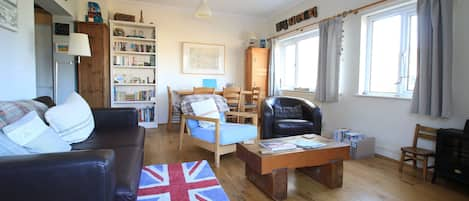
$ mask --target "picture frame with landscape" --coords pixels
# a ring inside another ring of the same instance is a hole
[[[17,0],[0,0],[0,27],[16,32],[18,28],[18,21]]]
[[[182,72],[186,74],[215,74],[221,75],[225,73],[225,46],[220,44],[197,43],[187,42],[182,42]]]

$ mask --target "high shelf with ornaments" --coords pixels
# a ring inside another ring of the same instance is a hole
[[[158,126],[157,95],[157,80],[158,76],[157,57],[157,29],[155,25],[149,24],[110,20],[110,61],[111,93],[111,107],[132,107],[137,108],[139,115],[139,125],[146,128],[155,128]]]

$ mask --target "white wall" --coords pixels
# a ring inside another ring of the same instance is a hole
[[[342,93],[339,103],[321,104],[324,117],[324,134],[330,134],[334,129],[345,127],[376,137],[376,149],[377,153],[396,159],[400,156],[400,147],[411,145],[415,124],[419,123],[434,127],[449,127],[462,128],[466,118],[469,118],[469,95],[467,88],[469,84],[469,73],[467,52],[469,51],[469,39],[465,36],[469,35],[469,15],[466,11],[469,7],[469,1],[461,0],[455,0],[455,48],[453,78],[453,117],[449,119],[435,119],[410,113],[411,100],[387,99],[382,98],[360,97],[356,96],[359,84],[360,33],[361,19],[360,15],[347,17],[344,26],[344,50],[342,58],[340,86]],[[318,6],[320,19],[351,9],[376,1],[374,0],[359,0],[349,1],[337,0],[319,1],[307,0],[296,8],[276,15],[272,18],[271,29],[273,34],[274,24],[309,7]]]
[[[33,0],[22,0],[18,2],[18,32],[13,32],[0,27],[0,96],[0,100],[11,100],[33,98],[36,94],[35,52],[34,31],[34,17]]]
[[[215,13],[213,17],[205,20],[197,19],[193,16],[195,10],[190,10],[145,3],[128,3],[124,1],[115,1],[110,5],[111,13],[120,12],[139,16],[140,10],[143,8],[145,23],[153,22],[156,23],[158,31],[158,98],[159,123],[167,123],[167,97],[166,86],[168,85],[175,89],[192,89],[193,86],[200,85],[203,78],[210,78],[223,79],[228,83],[233,83],[239,86],[244,85],[244,62],[246,43],[248,32],[259,30],[260,33],[263,25],[267,24],[260,20],[255,18]],[[182,42],[195,42],[221,44],[225,44],[226,60],[226,66],[225,75],[218,76],[208,75],[190,75],[181,73],[181,51]]]
[[[75,1],[78,1],[76,0],[55,0],[56,3],[60,6],[67,12],[71,15],[73,16],[75,15],[74,10]]]

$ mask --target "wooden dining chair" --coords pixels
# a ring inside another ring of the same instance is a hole
[[[214,94],[215,92],[215,88],[201,87],[194,87],[193,90],[193,94]]]
[[[434,157],[435,153],[434,151],[417,147],[419,139],[424,139],[432,141],[436,141],[436,137],[437,129],[423,126],[417,123],[415,130],[413,142],[412,146],[408,147],[402,147],[401,150],[402,153],[400,162],[399,171],[402,172],[405,161],[413,161],[413,167],[416,168],[417,166],[417,161],[422,161],[423,176],[425,182],[427,177],[427,172],[429,168],[434,168],[434,166],[428,166],[428,160],[430,157]]]
[[[172,122],[176,120],[175,117],[179,117],[176,119],[180,119],[180,115],[181,115],[179,107],[180,106],[176,103],[175,102],[173,96],[173,91],[172,91],[170,86],[167,86],[168,100],[168,117],[167,130],[170,130],[172,127]]]
[[[244,106],[244,110],[247,112],[253,112],[258,113],[259,109],[260,94],[261,90],[260,87],[253,87],[252,90],[252,94],[250,95],[250,99],[248,99],[248,101]]]
[[[239,87],[228,87],[223,89],[223,96],[227,101],[227,103],[230,109],[230,111],[234,112],[238,112],[240,111],[241,97],[241,88]],[[237,117],[228,117],[226,118],[232,119],[236,122],[239,123],[239,116],[235,116]]]

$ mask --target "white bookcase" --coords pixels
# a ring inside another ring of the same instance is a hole
[[[110,20],[110,55],[111,100],[111,107],[134,107],[138,109],[139,113],[139,125],[146,128],[156,128],[158,125],[158,115],[156,98],[157,94],[157,30],[155,25],[149,24]]]

